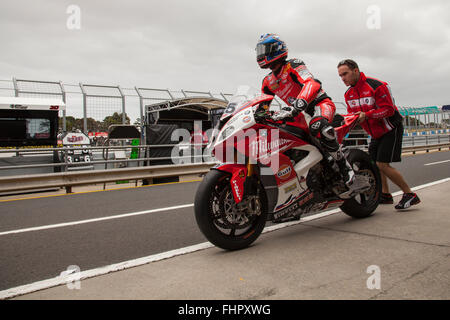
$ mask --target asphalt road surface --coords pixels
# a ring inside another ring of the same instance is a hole
[[[206,240],[197,228],[193,211],[193,200],[199,182],[189,182],[100,192],[84,193],[13,201],[9,200],[0,202],[0,254],[2,258],[0,266],[0,291],[11,288],[55,277],[72,265],[79,266],[81,270],[87,270],[205,242]],[[450,156],[450,152],[435,152],[433,153],[404,157],[402,163],[394,164],[402,173],[411,187],[450,177]],[[144,211],[170,207],[178,207],[141,214]],[[113,219],[105,218],[134,213],[136,214]],[[77,222],[91,219],[97,220],[77,224]],[[392,187],[391,191],[395,192],[399,189]],[[54,225],[68,223],[59,227]],[[26,229],[42,227],[34,230]]]

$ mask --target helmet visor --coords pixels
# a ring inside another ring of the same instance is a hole
[[[256,47],[256,52],[257,56],[263,56],[268,55],[271,53],[276,52],[279,46],[279,44],[275,43],[268,43],[266,44],[262,43],[258,43]]]

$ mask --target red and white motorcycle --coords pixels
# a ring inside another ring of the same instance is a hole
[[[299,219],[301,215],[338,207],[349,216],[356,218],[363,218],[372,214],[378,205],[381,192],[381,181],[377,166],[364,151],[356,149],[342,149],[355,172],[355,176],[361,189],[351,191],[345,184],[334,160],[322,149],[318,140],[309,135],[307,120],[310,115],[305,112],[301,122],[274,121],[269,106],[274,97],[248,87],[240,87],[237,94],[231,99],[213,133],[210,147],[215,158],[221,162],[207,173],[197,191],[195,198],[195,215],[199,228],[209,241],[218,247],[229,250],[241,249],[247,247],[259,237],[267,221],[282,222]],[[348,132],[356,125],[358,116],[345,115],[343,123],[335,129],[340,144]]]

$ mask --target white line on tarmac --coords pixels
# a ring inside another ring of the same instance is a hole
[[[118,215],[104,217],[85,220],[76,221],[64,223],[49,225],[36,227],[0,232],[0,236],[5,235],[21,233],[33,231],[45,230],[50,229],[70,226],[89,223],[102,221],[129,217],[164,211],[175,210],[184,208],[191,207],[195,204],[186,204],[184,205],[174,206],[149,210],[130,213]]]
[[[433,186],[439,184],[444,183],[450,181],[450,177],[449,177],[436,181],[421,185],[411,188],[412,191],[416,191],[421,189]],[[401,194],[401,192],[397,192],[393,194],[394,196],[400,194]]]
[[[426,166],[434,165],[443,163],[448,162],[450,162],[450,160],[446,160],[442,161],[435,162],[424,164]]]
[[[214,247],[214,245],[209,242],[205,242],[194,245],[148,256],[111,265],[81,272],[80,274],[76,276],[76,280],[82,280],[110,273],[159,261],[177,256],[194,252]],[[0,292],[0,300],[22,295],[53,287],[70,283],[73,283],[74,273],[66,276],[61,276],[17,287],[8,289]],[[334,214],[341,211],[338,208],[303,218],[298,221],[282,223],[265,228],[263,233],[270,232],[290,226],[317,219]]]
[[[202,243],[153,255],[123,262],[107,266],[81,272],[77,276],[77,280],[82,280],[118,271],[151,263],[181,255],[190,253],[214,247],[209,241]],[[72,274],[65,276],[61,276],[37,282],[8,289],[0,292],[0,300],[14,297],[57,286],[73,283],[74,275]],[[340,212],[340,209],[335,209],[302,218],[298,221],[288,222],[264,228],[263,233],[270,232],[301,223],[318,219]],[[432,186],[450,181],[450,177],[411,188],[415,191]],[[401,195],[402,191],[393,193],[393,196]]]
[[[80,272],[80,274],[76,275],[76,280],[82,280],[130,268],[158,261],[176,256],[201,250],[213,247],[212,243],[206,242],[199,244],[162,253],[123,262],[103,267]],[[61,285],[73,283],[74,279],[74,273],[67,276],[61,276],[21,286],[0,291],[0,300],[10,298]]]

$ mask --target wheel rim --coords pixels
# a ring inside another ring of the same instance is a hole
[[[226,236],[233,237],[245,236],[252,233],[254,228],[258,222],[258,218],[262,212],[261,200],[258,192],[256,196],[250,196],[244,195],[242,201],[238,204],[235,203],[229,179],[224,179],[218,183],[211,194],[212,199],[210,199],[210,212],[213,223],[217,230]]]
[[[374,172],[369,168],[365,168],[360,162],[356,162],[351,165],[356,174],[361,175],[367,177],[371,186],[370,189],[364,192],[357,195],[353,198],[357,203],[363,206],[371,206],[378,202],[376,183],[376,178]]]

